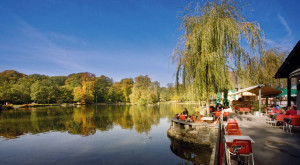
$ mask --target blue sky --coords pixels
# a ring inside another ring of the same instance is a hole
[[[51,76],[68,74],[89,71],[97,76],[104,75],[110,77],[117,81],[123,78],[133,78],[139,75],[148,75],[154,81],[159,81],[163,87],[168,83],[174,83],[176,68],[170,58],[180,35],[180,21],[178,17],[187,3],[187,0],[96,0],[67,1],[49,0],[0,0],[0,71],[11,69],[28,74],[38,73]],[[290,51],[300,38],[300,14],[297,10],[300,4],[297,0],[256,0],[250,1],[251,9],[245,12],[245,16],[251,21],[258,21],[266,36],[267,47],[279,47],[285,51]]]

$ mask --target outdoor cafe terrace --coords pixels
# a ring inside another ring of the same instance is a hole
[[[287,130],[283,131],[282,127],[275,126],[271,124],[267,124],[266,121],[269,119],[267,115],[259,116],[248,114],[241,115],[236,113],[230,113],[230,117],[236,120],[243,135],[246,135],[251,137],[255,143],[252,143],[252,148],[254,156],[254,160],[255,164],[267,164],[274,165],[281,164],[279,165],[288,164],[300,164],[300,130],[294,131],[291,133]]]

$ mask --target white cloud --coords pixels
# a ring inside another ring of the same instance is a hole
[[[273,40],[275,39],[266,38],[266,42],[268,46],[274,48],[274,47],[279,48],[283,51],[285,51],[290,52],[292,49],[294,45],[294,40],[293,33],[287,22],[285,18],[278,13],[277,16],[280,22],[283,26],[285,30],[287,33],[286,35],[279,39]]]
[[[289,36],[292,35],[292,31],[289,26],[285,18],[283,17],[278,13],[277,16],[279,19],[282,25],[283,25],[287,32]]]

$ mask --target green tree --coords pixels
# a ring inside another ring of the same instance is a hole
[[[122,93],[123,93],[124,100],[121,101],[125,102],[130,102],[130,97],[129,97],[132,92],[133,85],[134,83],[132,78],[126,78],[124,79],[123,79],[120,81]]]
[[[287,56],[287,52],[282,52],[277,48],[273,48],[262,52],[262,55],[258,58],[251,58],[249,63],[243,68],[242,73],[243,77],[242,78],[242,83],[244,87],[260,84],[265,84],[268,86],[276,88],[281,87],[281,84],[286,82],[284,80],[278,79],[274,79],[273,77],[276,73],[277,71],[284,61],[285,57]]]
[[[73,102],[74,98],[73,94],[73,90],[68,88],[64,86],[60,86],[59,88],[58,86],[58,90],[57,93],[58,91],[57,98],[57,103],[69,103]]]
[[[184,31],[184,35],[179,42],[175,52],[173,58],[177,63],[177,84],[180,74],[182,77],[184,87],[187,84],[192,84],[193,91],[200,96],[205,96],[206,100],[207,114],[209,114],[209,97],[214,93],[225,90],[231,87],[230,78],[228,73],[230,68],[238,68],[238,74],[239,76],[242,64],[246,62],[249,54],[241,45],[241,41],[246,41],[249,47],[255,54],[262,51],[263,35],[258,23],[254,22],[248,22],[241,14],[243,9],[241,5],[232,0],[214,0],[206,2],[202,7],[198,3],[193,11],[183,16],[182,27]]]
[[[95,82],[95,95],[97,99],[96,101],[99,102],[103,102],[101,103],[108,102],[108,94],[111,87],[112,87],[113,81],[112,79],[103,75],[99,76],[101,77],[96,77]]]
[[[56,102],[57,86],[53,85],[49,79],[45,79],[43,80],[39,80],[32,84],[31,89],[31,96],[32,100],[33,100],[39,103],[51,103]]]
[[[129,95],[131,103],[138,104],[150,104],[154,103],[158,101],[158,91],[157,91],[159,87],[157,83],[152,84],[150,79],[147,75],[145,76],[139,75],[141,76],[136,77],[135,80],[132,90],[132,92],[130,96]]]
[[[64,86],[65,85],[65,81],[66,81],[68,77],[66,76],[53,76],[49,78],[52,83],[57,85],[60,86]]]

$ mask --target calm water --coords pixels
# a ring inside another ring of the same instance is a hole
[[[165,104],[158,106],[105,106],[101,105],[95,106],[63,107],[48,107],[29,109],[23,109],[0,112],[0,164],[104,164],[108,165],[119,164],[209,164],[211,150],[206,146],[199,146],[197,147],[179,143],[167,137],[167,131],[170,126],[170,119],[174,114],[180,113],[185,106],[191,111],[196,108],[196,105],[187,106]]]

